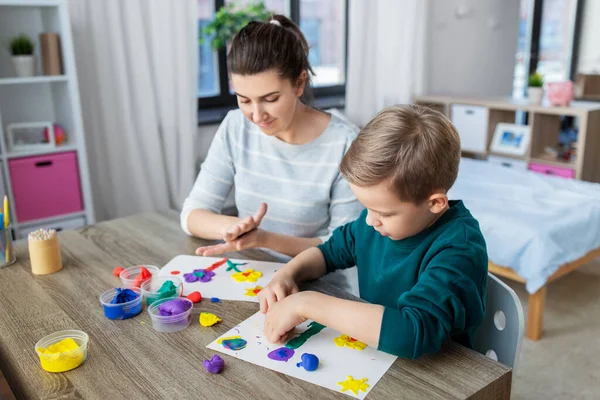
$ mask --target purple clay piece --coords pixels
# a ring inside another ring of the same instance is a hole
[[[158,306],[159,316],[171,316],[181,314],[187,311],[190,307],[189,303],[180,299],[173,299],[163,303]]]
[[[203,272],[203,276],[198,279],[202,282],[209,282],[215,274],[213,271],[202,270]]]
[[[203,363],[204,366],[207,371],[212,374],[216,374],[220,373],[224,366],[224,361],[220,356],[215,354],[211,359],[212,360],[204,360]]]
[[[195,275],[192,273],[187,273],[185,274],[184,275],[184,279],[187,283],[191,283],[196,282],[199,278]]]
[[[269,358],[276,361],[283,361],[287,362],[290,358],[292,358],[295,353],[296,352],[292,349],[286,347],[282,347],[272,351],[268,354],[268,358]]]

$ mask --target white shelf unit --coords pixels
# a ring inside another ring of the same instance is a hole
[[[92,199],[77,77],[67,0],[0,0],[0,42],[5,43],[12,36],[23,33],[28,35],[35,41],[36,76],[23,78],[15,76],[10,54],[6,49],[0,49],[0,178],[0,196],[6,194],[10,201],[11,224],[16,238],[22,238],[30,231],[40,227],[57,228],[74,228],[95,222]],[[77,161],[83,211],[58,215],[32,220],[18,221],[9,167],[10,160],[24,157],[50,155],[64,152],[75,152]],[[7,139],[6,128],[10,123],[47,121],[60,124],[66,131],[67,141],[53,149],[8,153],[7,148]],[[39,34],[45,32],[57,32],[60,38],[63,75],[55,76],[42,76],[42,65],[39,44]]]

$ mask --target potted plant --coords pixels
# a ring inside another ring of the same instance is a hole
[[[528,93],[529,103],[538,105],[541,104],[543,93],[543,82],[544,84],[543,77],[537,72],[536,72],[528,77]]]
[[[35,60],[33,55],[34,49],[34,44],[30,37],[24,34],[12,37],[9,43],[9,49],[12,55],[12,59],[15,67],[16,73],[18,77],[27,77],[35,75]]]
[[[263,2],[249,3],[245,8],[239,8],[233,3],[229,3],[222,7],[215,13],[215,19],[201,30],[200,44],[202,44],[207,40],[211,40],[211,46],[214,50],[218,50],[224,47],[235,35],[240,30],[252,21],[265,21],[271,13],[266,8]]]

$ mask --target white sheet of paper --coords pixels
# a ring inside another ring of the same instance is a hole
[[[237,282],[231,277],[236,271],[227,271],[228,264],[224,264],[214,270],[215,275],[210,282],[202,282],[198,281],[190,283],[185,282],[184,274],[191,273],[196,269],[203,269],[224,258],[207,257],[186,255],[179,255],[167,263],[159,272],[159,276],[173,276],[170,271],[181,271],[177,276],[183,280],[183,295],[185,296],[194,291],[199,291],[203,298],[207,298],[216,297],[223,300],[230,300],[258,302],[257,296],[246,296],[246,289],[251,289],[257,286],[264,287],[269,283],[275,271],[283,267],[286,264],[280,263],[247,260],[229,259],[235,263],[243,263],[248,262],[248,264],[243,266],[238,266],[239,271],[244,271],[250,268],[256,271],[262,272],[262,276],[255,282]]]
[[[278,361],[268,358],[268,353],[283,346],[269,343],[265,339],[263,330],[265,315],[258,312],[229,331],[221,337],[239,336],[247,342],[246,347],[238,351],[234,351],[226,348],[216,340],[206,347],[257,365],[339,392],[343,388],[337,383],[345,381],[350,376],[357,380],[367,378],[368,388],[355,394],[350,389],[342,392],[356,398],[363,399],[391,366],[397,358],[389,354],[381,352],[369,346],[362,350],[353,349],[348,347],[338,347],[334,342],[334,338],[341,336],[341,334],[327,327],[308,339],[305,343],[295,350],[294,355],[287,361]],[[301,357],[303,353],[315,354],[320,360],[317,370],[310,372],[296,365],[301,361]],[[298,333],[306,331],[310,320],[296,327]]]

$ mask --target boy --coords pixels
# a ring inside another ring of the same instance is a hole
[[[460,201],[449,201],[446,194],[456,179],[460,157],[460,141],[457,131],[447,118],[435,111],[417,106],[395,106],[384,110],[363,128],[343,159],[340,168],[357,198],[366,208],[358,219],[335,230],[330,239],[323,244],[303,251],[275,274],[271,282],[260,293],[260,309],[266,316],[264,331],[267,339],[273,343],[284,342],[293,328],[307,319],[311,319],[388,353],[407,358],[417,358],[422,354],[438,351],[443,342],[449,338],[471,347],[471,335],[484,317],[487,274],[487,255],[485,243],[477,222]],[[358,268],[360,296],[370,304],[344,300],[311,291],[298,292],[298,283],[319,278],[327,273],[354,266]]]

